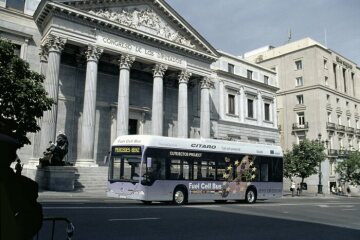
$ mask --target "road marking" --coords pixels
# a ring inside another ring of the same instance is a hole
[[[116,207],[106,206],[108,207],[102,206],[76,206],[72,207],[68,206],[58,206],[54,207],[48,206],[46,206],[42,208],[45,209],[70,209],[68,210],[74,209],[79,210],[104,209],[143,209],[147,208],[152,209],[157,209],[176,208],[182,208],[179,206],[147,206],[149,207],[141,206],[136,206],[132,207],[128,206],[120,207]]]
[[[318,205],[319,207],[324,208],[328,208],[330,206],[326,205]]]
[[[77,203],[90,202],[90,200],[74,199],[60,199],[62,200],[56,199],[40,199],[39,202],[44,203],[60,203],[58,202],[63,203]]]
[[[161,218],[131,218],[133,219],[129,218],[131,219],[108,219],[108,221],[136,221],[151,220],[158,220]]]
[[[187,205],[183,207],[192,208],[218,208],[222,206],[219,205]]]

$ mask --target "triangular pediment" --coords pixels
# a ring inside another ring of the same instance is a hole
[[[195,30],[163,0],[108,0],[99,0],[95,1],[91,0],[75,1],[66,1],[60,0],[48,2],[49,8],[45,9],[46,4],[43,4],[45,14],[49,9],[53,10],[57,8],[63,8],[59,11],[63,12],[68,11],[80,18],[82,17],[93,22],[97,22],[102,26],[114,25],[116,29],[122,30],[121,25],[125,29],[137,34],[141,33],[147,39],[152,38],[161,43],[162,41],[166,45],[172,44],[177,48],[183,48],[187,51],[191,50],[195,52],[202,53],[209,58],[217,58],[217,51]],[[41,10],[37,9],[38,16],[41,16]],[[86,17],[81,16],[79,12]],[[80,11],[77,13],[74,11]]]
[[[178,30],[171,26],[160,16],[152,9],[147,5],[138,5],[138,6],[106,8],[98,8],[89,10],[88,12],[95,15],[126,26],[135,29],[172,41],[186,46],[194,49],[197,47],[191,42],[190,38],[187,38],[181,34]]]

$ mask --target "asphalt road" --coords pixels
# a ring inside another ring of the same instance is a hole
[[[135,240],[154,239],[158,240],[187,239],[205,240],[220,239],[277,239],[297,239],[305,240],[313,239],[360,240],[360,198],[300,198],[286,198],[269,201],[260,201],[252,206],[245,203],[193,203],[183,206],[176,206],[157,203],[150,205],[144,205],[138,202],[109,199],[83,199],[79,198],[63,199],[41,199],[45,216],[50,217],[68,217],[75,225],[74,239],[116,239]],[[66,239],[66,224],[58,222],[55,229],[55,239]],[[50,222],[45,222],[38,239],[49,239],[51,232],[51,226]]]

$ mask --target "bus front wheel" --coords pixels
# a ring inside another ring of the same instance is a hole
[[[256,190],[253,188],[249,188],[246,192],[245,201],[250,204],[252,204],[256,202]]]
[[[182,205],[187,203],[187,195],[185,190],[181,188],[176,188],[174,192],[173,198],[173,202],[177,205]]]

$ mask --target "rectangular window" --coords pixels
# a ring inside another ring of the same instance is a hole
[[[354,75],[356,74],[352,73],[351,72],[351,76],[353,91],[353,95],[354,97],[356,92],[355,89],[355,80]]]
[[[228,72],[234,74],[234,65],[229,63],[228,66]]]
[[[327,61],[328,63],[327,59],[324,58],[323,62],[324,68],[325,69],[327,69]]]
[[[347,69],[343,68],[343,75],[344,87],[344,91],[346,94],[347,90],[346,77],[346,70]]]
[[[265,103],[264,106],[265,120],[266,121],[270,121],[270,105],[269,103]]]
[[[332,112],[328,112],[328,122],[332,122],[331,113]]]
[[[360,121],[356,120],[356,128],[359,129],[360,125],[359,126],[359,122]]]
[[[299,126],[304,126],[305,124],[305,117],[304,112],[299,112],[298,114],[297,112],[297,116],[298,120],[297,118]]]
[[[229,94],[228,97],[228,113],[231,114],[235,114],[235,95]]]
[[[338,124],[341,125],[342,125],[341,119],[341,115],[338,115]]]
[[[296,70],[300,70],[303,69],[302,62],[302,60],[299,60],[295,61],[295,64]]]
[[[24,11],[25,0],[7,0],[6,3],[6,7],[8,8],[15,9],[19,11]]]
[[[328,86],[328,78],[329,77],[325,76],[325,86]]]
[[[337,89],[337,70],[336,72],[337,65],[335,64],[333,64],[333,69],[334,77],[335,89]]]
[[[19,56],[17,57],[21,57],[21,45],[17,44],[14,44],[14,55]]]
[[[351,127],[351,120],[349,116],[347,119],[348,127]]]
[[[248,110],[248,117],[250,118],[254,118],[253,111],[253,101],[252,99],[248,99],[248,104],[247,102]]]
[[[304,104],[304,100],[303,95],[298,95],[296,96],[297,100],[297,103],[300,104]]]
[[[301,77],[297,77],[296,80],[296,86],[302,86],[303,84],[303,78]]]
[[[264,76],[264,83],[268,85],[269,83],[269,77],[265,75]]]
[[[247,70],[247,78],[249,79],[253,79],[253,72],[251,70]]]
[[[298,135],[297,138],[297,144],[299,144],[299,143],[304,141],[306,138],[306,136],[304,135]]]

